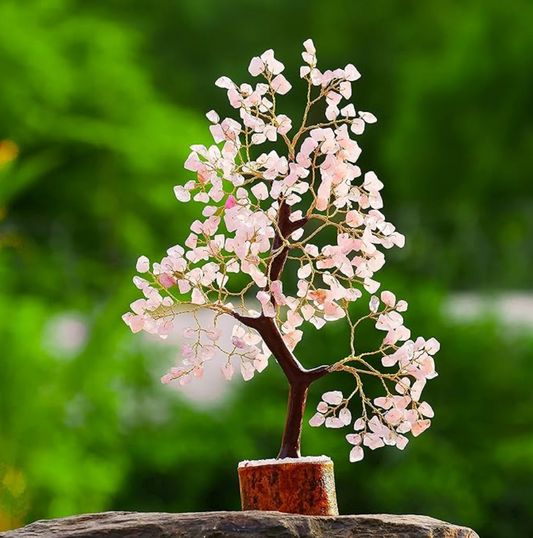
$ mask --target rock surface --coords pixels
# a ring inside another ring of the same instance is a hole
[[[38,521],[20,529],[0,534],[0,538],[59,538],[63,537],[82,538],[95,537],[118,538],[186,538],[236,538],[240,537],[253,538],[294,538],[299,537],[320,538],[480,538],[470,529],[453,525],[425,516],[403,515],[370,515],[348,516],[304,516],[273,512],[251,512],[214,512],[177,514],[161,513],[112,512],[74,516],[60,519]]]

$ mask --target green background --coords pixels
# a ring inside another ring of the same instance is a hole
[[[362,166],[376,171],[384,183],[385,213],[408,238],[405,250],[390,253],[380,279],[411,305],[406,321],[416,334],[436,336],[443,344],[437,360],[440,376],[425,389],[437,413],[432,428],[401,452],[390,447],[368,454],[363,462],[350,466],[343,432],[304,427],[304,454],[327,454],[335,459],[340,513],[423,513],[475,528],[483,538],[530,535],[533,531],[533,346],[532,315],[524,301],[533,283],[533,111],[533,4],[528,0],[430,1],[396,0],[363,1],[123,0],[0,0],[0,147],[0,531],[40,518],[107,510],[197,511],[239,509],[237,461],[276,456],[283,427],[287,388],[275,363],[249,383],[236,383],[228,399],[212,408],[194,405],[158,380],[176,354],[175,348],[160,349],[131,334],[119,317],[138,294],[130,281],[140,253],[159,260],[168,246],[183,240],[198,208],[176,202],[171,188],[189,178],[182,166],[190,144],[210,140],[204,113],[212,108],[229,114],[225,93],[212,84],[221,74],[246,81],[249,58],[273,47],[295,88],[283,101],[290,116],[299,114],[303,97],[297,76],[303,40],[313,37],[323,69],[354,63],[364,76],[354,87],[355,107],[374,112],[380,120],[362,137]],[[332,323],[319,334],[310,333],[297,351],[304,364],[326,362],[344,332]],[[459,292],[484,298],[488,313],[469,317],[448,314],[450,302]],[[307,419],[324,389],[351,386],[342,376],[313,385]],[[501,293],[515,294],[511,307],[497,307]]]

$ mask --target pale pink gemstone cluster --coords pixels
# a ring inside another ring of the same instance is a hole
[[[363,401],[363,416],[353,421],[353,427],[356,432],[346,435],[347,441],[354,446],[350,453],[350,462],[360,461],[364,456],[363,445],[373,450],[386,446],[395,446],[401,450],[408,444],[408,438],[404,435],[410,432],[416,437],[425,431],[431,424],[430,419],[435,415],[432,407],[426,402],[419,402],[427,380],[437,377],[433,357],[440,349],[438,341],[432,338],[427,341],[420,337],[415,342],[408,340],[392,354],[383,356],[382,362],[387,368],[400,364],[400,375],[394,387],[394,393],[388,392],[387,396],[377,397],[372,403]],[[315,413],[310,421],[310,425],[316,427],[324,425],[329,428],[340,428],[352,425],[352,416],[347,406],[357,391],[345,398],[341,391],[332,391],[324,393]],[[411,386],[411,376],[415,381]]]
[[[310,425],[338,428],[353,424],[348,405],[357,394],[363,402],[362,416],[354,422],[357,433],[346,436],[353,447],[350,458],[353,462],[363,457],[363,445],[373,449],[389,444],[404,449],[409,431],[417,436],[429,426],[433,412],[428,403],[418,403],[426,381],[436,376],[433,358],[439,347],[437,340],[412,339],[402,315],[408,304],[387,290],[375,296],[381,284],[374,277],[386,262],[381,248],[403,247],[405,239],[383,215],[382,183],[373,171],[362,172],[357,163],[362,151],[355,137],[378,119],[369,112],[357,111],[351,102],[352,85],[361,75],[351,63],[342,69],[319,71],[313,41],[305,41],[300,77],[308,83],[308,95],[302,125],[296,130],[290,117],[277,111],[279,99],[293,88],[283,73],[284,67],[271,49],[250,61],[249,74],[262,80],[256,84],[234,82],[227,77],[220,77],[215,84],[226,91],[229,102],[240,118],[223,118],[213,110],[207,113],[214,145],[193,145],[184,166],[195,177],[173,189],[178,201],[203,203],[202,218],[194,221],[184,245],[171,247],[160,263],[151,263],[144,255],[139,258],[134,282],[144,297],[135,301],[123,319],[133,332],[145,331],[165,339],[173,329],[176,315],[193,314],[201,307],[215,312],[214,325],[205,329],[199,323],[184,330],[183,337],[192,341],[181,346],[182,365],[171,369],[162,379],[165,384],[174,380],[186,385],[195,377],[202,378],[205,366],[219,350],[229,357],[221,369],[226,379],[232,379],[236,365],[246,381],[267,367],[270,351],[256,331],[237,323],[228,350],[219,345],[220,332],[216,325],[219,315],[271,318],[278,326],[285,346],[291,352],[296,348],[310,324],[319,330],[328,322],[345,319],[351,328],[351,354],[332,364],[331,370],[352,373],[356,387],[346,399],[338,390],[324,394]],[[356,354],[355,329],[365,318],[372,321],[377,329],[386,333],[378,351]],[[271,279],[271,269],[283,249],[288,249],[291,263],[296,263],[296,286],[288,290],[281,274]],[[360,377],[365,373],[380,377],[387,395],[373,401],[366,397]],[[351,319],[350,304],[360,299],[365,292],[371,294],[368,314],[358,320]],[[311,108],[320,100],[325,100],[325,120],[310,123]],[[287,216],[291,233],[275,246],[283,210]],[[275,150],[260,151],[257,146],[282,141],[288,152],[281,155]],[[379,372],[376,361],[385,367],[396,371]],[[233,284],[237,274],[241,285],[238,292]],[[336,238],[329,244],[325,232]]]

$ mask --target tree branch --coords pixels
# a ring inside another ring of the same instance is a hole
[[[289,248],[283,245],[284,241],[293,233],[305,225],[310,218],[304,217],[293,222],[290,219],[291,212],[290,207],[285,200],[281,200],[278,215],[278,229],[272,245],[271,255],[272,259],[268,272],[269,281],[279,280],[281,275],[289,252]]]
[[[290,383],[303,383],[309,385],[313,382],[329,372],[329,366],[325,365],[309,369],[304,368],[287,346],[281,334],[274,318],[268,318],[262,315],[256,318],[234,313],[233,316],[239,321],[245,325],[256,330],[260,335],[272,353],[282,369]]]

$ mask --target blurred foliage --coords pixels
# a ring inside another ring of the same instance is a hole
[[[203,113],[212,108],[229,113],[224,94],[212,84],[223,73],[242,81],[251,56],[273,47],[296,87],[285,100],[289,114],[297,114],[301,107],[296,76],[302,40],[313,36],[323,67],[355,63],[364,76],[355,86],[355,105],[375,112],[380,121],[364,137],[363,167],[375,169],[386,184],[387,213],[408,238],[407,248],[390,256],[383,281],[413,305],[407,320],[421,334],[435,335],[442,343],[438,379],[426,389],[437,413],[433,428],[404,451],[383,448],[353,467],[347,460],[348,446],[340,432],[304,428],[304,452],[334,457],[342,513],[383,512],[423,513],[472,526],[484,537],[525,536],[532,533],[533,433],[532,419],[533,336],[525,330],[510,331],[498,319],[457,324],[439,313],[449,290],[532,289],[533,185],[528,174],[533,151],[532,94],[533,4],[525,0],[422,3],[410,0],[304,2],[184,0],[176,2],[41,0],[0,0],[0,529],[12,528],[37,518],[111,509],[184,511],[239,508],[236,462],[275,455],[281,438],[287,389],[275,364],[248,384],[236,384],[229,399],[215,409],[197,408],[157,380],[174,354],[129,334],[120,317],[136,294],[130,280],[139,253],[159,258],[167,247],[184,239],[197,207],[176,203],[171,187],[188,179],[181,166],[190,144],[209,140]],[[342,335],[342,327],[334,325],[319,335],[311,332],[298,351],[306,364],[326,362]],[[312,389],[310,408],[331,381],[326,379]]]

